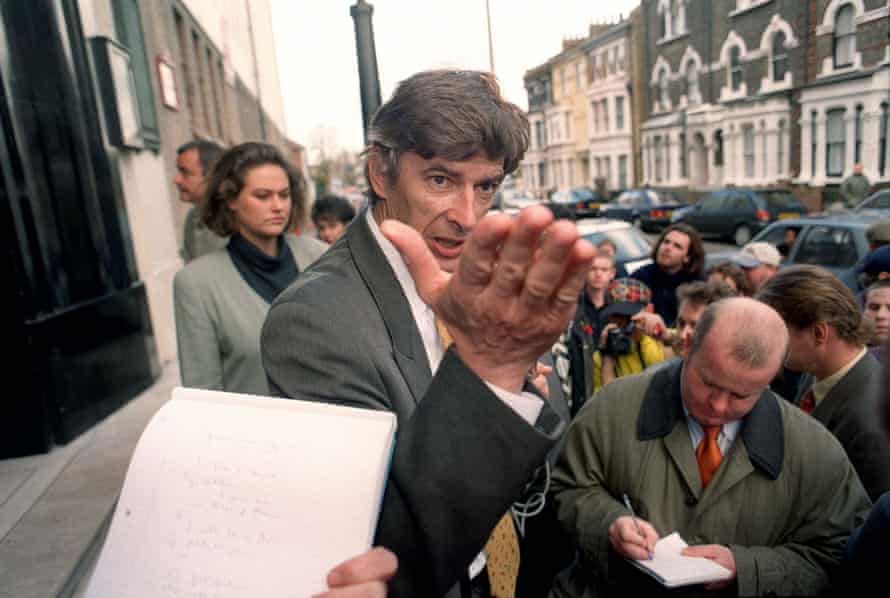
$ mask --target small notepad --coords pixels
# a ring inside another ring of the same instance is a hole
[[[727,579],[732,576],[732,572],[708,558],[684,556],[680,552],[689,545],[675,532],[662,538],[655,544],[653,560],[631,560],[632,563],[657,580],[663,585],[670,588],[703,583],[708,583]]]
[[[394,442],[396,419],[393,413],[308,402],[193,389],[176,388],[172,399],[151,419],[135,449],[105,543],[86,593],[87,598],[209,597],[237,598],[309,596],[326,589],[325,576],[334,565],[368,550],[372,542]]]

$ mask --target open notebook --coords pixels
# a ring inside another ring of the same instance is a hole
[[[308,402],[179,388],[148,424],[135,449],[107,537],[86,593],[86,598],[195,597],[237,598],[307,596],[325,590],[325,574],[335,565],[367,550],[371,545],[391,457],[396,425],[395,414]]]
[[[635,565],[667,587],[676,587],[695,584],[712,582],[727,579],[732,575],[731,571],[711,560],[699,557],[682,556],[681,551],[689,545],[675,532],[662,538],[655,544],[653,560],[629,560]]]

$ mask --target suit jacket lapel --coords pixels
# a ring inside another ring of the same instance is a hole
[[[395,274],[373,235],[366,220],[365,209],[356,218],[357,222],[350,226],[346,233],[348,245],[354,262],[359,273],[372,295],[390,336],[392,344],[393,356],[417,404],[425,393],[432,376],[430,366],[422,340],[407,299]]]
[[[838,411],[846,408],[845,404],[852,395],[858,394],[863,390],[859,387],[862,379],[871,375],[880,376],[880,365],[872,355],[866,353],[834,386],[817,406],[812,415],[825,425],[832,421]],[[876,372],[870,372],[873,365]]]

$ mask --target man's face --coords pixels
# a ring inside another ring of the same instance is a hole
[[[766,281],[776,274],[778,268],[775,266],[765,264],[761,264],[751,268],[746,268],[745,270],[746,276],[754,291],[758,290]]]
[[[180,200],[187,203],[197,203],[202,197],[206,187],[203,170],[197,149],[193,148],[180,153],[177,157],[176,163],[177,173],[173,181],[180,193]]]
[[[453,272],[469,235],[477,223],[490,208],[494,195],[504,176],[502,160],[493,160],[478,154],[464,161],[454,161],[436,157],[427,160],[413,152],[404,152],[399,160],[398,179],[395,185],[390,186],[383,175],[371,178],[375,191],[382,199],[380,209],[384,218],[394,218],[412,227],[419,232],[443,270]]]
[[[588,273],[587,282],[588,287],[594,290],[600,291],[606,289],[615,275],[615,270],[612,260],[607,257],[595,257],[591,268]]]
[[[688,252],[690,244],[690,239],[688,235],[679,231],[670,231],[663,239],[659,247],[656,257],[656,263],[663,270],[670,273],[678,272],[689,261]]]
[[[335,217],[327,216],[319,216],[316,220],[315,224],[317,231],[318,238],[328,244],[333,244],[345,231],[346,225],[341,221]]]
[[[890,336],[890,288],[882,287],[868,292],[865,307],[864,316],[872,320],[875,326],[875,331],[870,343],[871,346],[882,346]]]
[[[677,347],[678,353],[683,359],[687,359],[694,331],[700,317],[706,306],[704,304],[696,303],[687,300],[682,302],[679,308],[676,325],[677,333]]]
[[[753,409],[762,391],[770,382],[777,372],[778,366],[774,359],[764,367],[755,369],[740,363],[731,356],[727,349],[730,338],[715,328],[709,333],[702,346],[684,363],[681,381],[681,391],[684,404],[693,418],[703,426],[718,426],[741,419]]]

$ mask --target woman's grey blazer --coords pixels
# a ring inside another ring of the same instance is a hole
[[[225,248],[205,255],[191,262],[176,274],[173,286],[178,353],[181,379],[183,386],[252,394],[269,395],[267,379],[260,358],[260,331],[270,305],[252,289],[237,270]],[[328,247],[318,240],[304,236],[285,236],[301,273]]]

